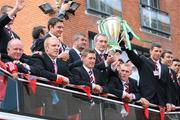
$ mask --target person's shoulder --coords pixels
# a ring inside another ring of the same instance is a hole
[[[93,71],[96,72],[101,72],[99,69],[95,68],[93,68]]]
[[[137,80],[134,79],[129,77],[129,82],[133,83],[131,84],[136,84],[137,86]]]
[[[73,54],[75,51],[72,47],[69,51],[69,54]]]
[[[162,64],[161,63],[162,68],[167,71],[169,71],[169,69],[168,65]]]
[[[72,71],[78,71],[82,72],[83,71],[83,67],[82,66],[79,66],[77,67],[72,68],[71,72]]]
[[[120,80],[119,77],[115,76],[111,76],[110,79],[110,80],[119,81]]]
[[[1,60],[4,62],[12,62],[13,60],[11,57],[6,54],[2,53],[0,55],[1,56]]]

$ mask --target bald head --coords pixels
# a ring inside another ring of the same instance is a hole
[[[13,39],[9,41],[7,46],[7,50],[8,56],[9,56],[15,60],[19,60],[21,57],[23,53],[23,45],[22,41],[21,41],[18,39]]]

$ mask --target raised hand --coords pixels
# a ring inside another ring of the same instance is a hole
[[[24,0],[16,0],[16,3],[14,7],[11,11],[8,12],[8,16],[11,18],[13,18],[17,13],[17,12],[21,11],[24,7]]]
[[[24,7],[24,0],[16,0],[16,3],[14,8],[15,8],[17,12],[22,10]]]

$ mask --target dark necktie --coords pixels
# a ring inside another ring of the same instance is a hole
[[[126,92],[129,93],[129,83],[127,81],[125,84],[124,82],[124,87]]]
[[[105,61],[104,54],[102,52],[100,55],[102,61]]]
[[[87,73],[89,73],[90,81],[90,83],[95,83],[93,75],[93,71],[91,70]]]

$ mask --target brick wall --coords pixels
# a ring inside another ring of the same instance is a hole
[[[161,9],[169,13],[170,18],[171,22],[171,29],[172,35],[170,39],[166,39],[158,36],[143,32],[140,29],[140,9],[139,0],[122,0],[122,8],[123,12],[122,14],[124,19],[128,21],[129,24],[138,35],[145,39],[150,39],[153,41],[161,42],[161,43],[164,47],[165,48],[172,49],[176,56],[180,57],[180,52],[178,52],[180,49],[178,45],[180,43],[179,39],[180,31],[179,32],[180,24],[180,12],[179,14],[180,8],[179,9],[180,3],[180,1],[178,0],[176,2],[173,0],[160,0],[161,2]],[[14,26],[14,30],[16,31],[23,41],[25,45],[25,52],[29,54],[30,54],[30,50],[29,50],[32,40],[31,34],[32,30],[32,27],[38,25],[47,25],[47,21],[52,16],[45,15],[37,6],[43,3],[48,2],[54,7],[54,0],[33,0],[29,1],[25,0],[25,8],[18,15],[15,21]],[[83,32],[87,34],[88,34],[88,31],[98,32],[97,31],[96,21],[100,18],[87,14],[86,15],[85,9],[86,11],[86,0],[76,0],[77,3],[78,1],[81,5],[76,12],[76,16],[71,16],[69,20],[65,22],[64,37],[64,41],[71,46],[72,45],[72,41],[71,40],[74,33],[79,32]],[[0,3],[0,7],[4,4],[8,4],[13,5],[15,0],[1,0]],[[149,47],[149,44],[140,42],[136,40],[133,40],[133,43],[137,44],[144,47]]]

